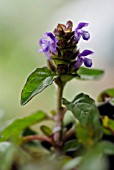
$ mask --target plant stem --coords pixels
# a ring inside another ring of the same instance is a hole
[[[48,136],[36,135],[31,135],[29,136],[23,137],[22,143],[23,142],[24,143],[35,140],[44,141],[46,141],[50,143],[51,145],[53,143],[51,138],[47,137]]]
[[[62,135],[63,135],[62,133],[63,129],[62,125],[63,127],[63,119],[65,111],[65,110],[62,106],[62,97],[64,86],[64,84],[60,79],[59,77],[56,81],[57,87],[57,109],[56,107],[57,112],[55,117],[56,125],[54,129],[54,135],[53,137],[55,145],[56,150],[59,154],[61,152],[62,140]]]
[[[75,128],[73,127],[68,131],[67,132],[64,138],[64,142],[70,138],[71,136],[75,135],[76,136]]]
[[[61,99],[62,101],[63,88],[64,86],[62,84],[62,83],[58,85],[57,94],[57,112],[59,112],[62,106]]]

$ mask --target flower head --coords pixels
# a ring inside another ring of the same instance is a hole
[[[72,21],[68,21],[65,25],[63,24],[58,24],[56,28],[54,29],[53,33],[49,32],[46,32],[42,38],[40,39],[39,43],[41,47],[42,48],[38,51],[45,53],[48,61],[48,66],[51,70],[60,74],[67,73],[73,73],[73,72],[78,70],[83,63],[86,67],[91,67],[92,65],[92,60],[86,57],[87,56],[94,53],[90,50],[84,50],[84,51],[80,53],[78,47],[77,49],[77,44],[79,41],[81,37],[85,40],[87,40],[90,38],[90,34],[87,31],[83,30],[83,28],[88,26],[88,23],[82,22],[81,21],[73,31],[73,25]]]
[[[81,28],[86,27],[90,24],[84,22],[80,22],[82,23],[79,23],[77,27],[75,28],[74,33],[74,40],[77,44],[78,42],[79,41],[81,37],[85,40],[87,40],[91,37],[90,36],[89,32],[86,31]]]
[[[40,43],[41,49],[40,48],[39,52],[44,52],[45,53],[48,60],[52,59],[51,58],[51,55],[56,53],[57,51],[57,43],[58,41],[55,37],[51,32],[46,32],[43,37],[43,39],[42,37],[39,41],[39,45]]]
[[[75,70],[79,69],[82,64],[85,63],[83,64],[87,67],[91,67],[92,65],[92,60],[86,57],[87,56],[93,54],[94,52],[90,50],[85,50],[79,54],[78,53],[78,57],[74,65],[75,69]]]

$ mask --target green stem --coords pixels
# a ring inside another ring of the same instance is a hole
[[[57,87],[57,111],[55,119],[56,123],[56,125],[54,131],[54,139],[56,151],[59,153],[61,152],[62,141],[63,131],[62,133],[63,129],[63,119],[65,111],[65,110],[62,106],[62,98],[64,86],[64,84],[60,79],[59,77],[56,81]]]
[[[63,83],[59,84],[57,88],[58,88],[57,91],[57,114],[59,112],[62,106],[62,101],[61,103],[62,98],[63,90],[64,85],[61,84]]]

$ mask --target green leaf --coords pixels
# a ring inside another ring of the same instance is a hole
[[[62,82],[67,82],[73,79],[74,78],[75,78],[79,79],[80,77],[77,73],[75,74],[69,74],[65,73],[67,74],[61,74],[61,78]]]
[[[79,74],[80,78],[77,79],[88,80],[92,80],[101,78],[103,76],[104,72],[103,70],[95,69],[91,69],[83,67],[79,67],[81,68],[76,72]]]
[[[98,97],[98,102],[103,102],[107,100],[108,99],[114,98],[114,88],[111,88],[107,89],[101,92]]]
[[[100,115],[97,106],[95,104],[94,100],[87,95],[86,95],[82,93],[78,95],[70,102],[65,99],[63,99],[63,104],[68,107],[66,108],[69,110],[74,114],[75,118],[79,120],[80,128],[79,127],[77,128],[76,126],[76,130],[79,135],[79,139],[81,136],[82,143],[85,143],[84,137],[85,135],[89,135],[89,136],[91,139],[96,141],[96,140],[100,139],[102,134],[100,120]],[[84,136],[82,136],[83,134]]]
[[[67,75],[63,74],[62,76],[61,74],[61,79],[63,82],[67,82],[71,80],[77,76],[77,74],[69,74]]]
[[[75,158],[74,158],[70,160],[63,166],[63,170],[67,170],[76,169],[76,166],[77,168],[82,160],[82,157],[80,156]]]
[[[20,118],[19,118],[15,120],[1,132],[1,136],[0,141],[1,143],[1,141],[10,140],[18,144],[21,139],[20,140],[20,136],[21,136],[24,129],[34,124],[43,120],[47,118],[46,113],[42,112],[43,111],[39,111],[35,113],[26,117]]]
[[[39,169],[44,170],[62,170],[61,165],[61,164],[60,160],[57,160],[57,158],[53,158],[54,156],[52,158],[52,154],[51,157],[49,153],[46,157],[46,155],[42,156],[39,160],[38,157],[35,161],[35,158],[33,161],[33,159],[25,164],[26,165],[22,167],[24,168],[20,168],[19,170],[41,170]]]
[[[52,135],[52,131],[48,126],[44,125],[43,124],[40,128],[43,133],[47,136],[51,136]]]
[[[91,130],[90,128],[90,130],[80,125],[76,126],[76,131],[77,137],[79,140],[85,147],[89,149],[91,145],[92,146],[94,143],[93,135],[95,135],[92,128]],[[94,136],[94,137],[96,141],[97,136]]]
[[[68,110],[70,110],[74,115],[81,123],[81,124],[85,126],[88,124],[88,120],[91,124],[91,120],[92,122],[94,117],[95,121],[98,121],[100,117],[98,109],[96,105],[95,104],[94,100],[87,95],[82,93],[78,95],[70,102],[65,99],[63,99],[63,104],[67,106]]]
[[[75,151],[79,149],[81,145],[77,139],[72,139],[74,140],[67,141],[64,145],[63,150],[66,152],[71,151]]]
[[[22,91],[21,98],[21,105],[23,105],[30,101],[33,97],[42,91],[48,86],[52,84],[55,77],[55,74],[48,69],[47,67],[42,67],[44,68],[38,68],[29,76],[25,85]]]
[[[96,147],[96,151],[97,149],[99,153],[102,153],[106,155],[114,155],[114,144],[112,142],[106,141],[101,141],[103,142],[99,142]]]
[[[95,155],[89,155],[89,156],[85,158],[85,159],[81,161],[79,166],[78,166],[80,170],[109,170],[108,167],[108,160],[106,159],[107,158],[100,155],[95,156],[97,155],[93,156]]]

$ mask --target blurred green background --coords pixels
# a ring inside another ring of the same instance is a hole
[[[47,31],[51,31],[55,28],[58,23],[63,23],[65,24],[67,20],[72,20],[74,23],[74,29],[79,21],[83,21],[91,23],[88,29],[91,34],[91,40],[87,42],[81,41],[80,44],[80,50],[87,49],[85,48],[92,49],[96,53],[92,56],[93,60],[93,66],[98,68],[105,69],[106,73],[102,80],[98,81],[94,81],[82,82],[73,80],[69,83],[65,89],[64,93],[64,97],[67,97],[69,99],[73,98],[76,93],[84,92],[89,94],[95,99],[101,90],[110,87],[114,86],[114,33],[114,18],[113,7],[114,3],[113,0],[102,1],[96,0],[56,0],[58,1],[50,0],[6,0],[0,0],[0,126],[7,120],[27,114],[43,108],[43,110],[49,112],[50,110],[55,108],[55,90],[54,86],[49,87],[44,91],[33,99],[26,106],[20,107],[20,101],[21,91],[26,81],[27,77],[35,68],[40,67],[46,65],[46,60],[44,55],[38,53],[39,46],[38,41],[43,34]]]

